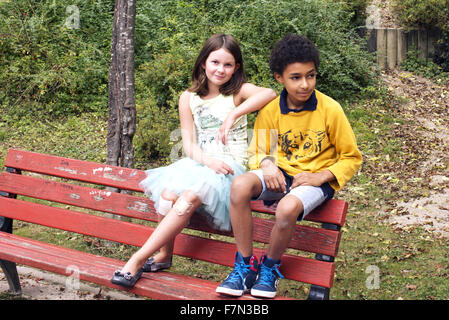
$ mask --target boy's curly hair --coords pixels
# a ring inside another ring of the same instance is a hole
[[[307,38],[296,34],[287,34],[284,38],[277,42],[271,52],[269,64],[272,73],[282,74],[285,69],[289,64],[297,62],[303,63],[310,62],[314,62],[317,72],[320,63],[318,50],[314,44]]]

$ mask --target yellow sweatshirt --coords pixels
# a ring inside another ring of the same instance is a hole
[[[362,156],[357,146],[356,138],[343,110],[339,103],[316,89],[301,111],[292,110],[287,107],[286,99],[287,93],[285,88],[281,95],[260,110],[255,123],[253,137],[248,150],[249,157],[249,166],[251,170],[258,169],[262,160],[268,156],[273,157],[277,165],[291,176],[301,172],[319,172],[329,169],[337,179],[329,183],[334,190],[340,190],[346,182],[350,180],[362,163]]]

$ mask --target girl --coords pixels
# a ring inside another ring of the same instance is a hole
[[[207,40],[197,58],[192,75],[192,87],[181,94],[179,101],[179,110],[183,149],[187,157],[175,162],[169,166],[148,170],[147,177],[139,184],[153,200],[159,216],[159,224],[144,245],[130,258],[121,271],[116,271],[110,282],[132,288],[144,271],[156,271],[170,267],[175,236],[180,233],[195,211],[205,215],[213,227],[222,230],[230,230],[229,203],[230,186],[235,177],[245,172],[247,141],[247,128],[246,114],[260,109],[276,97],[275,91],[267,88],[262,88],[246,82],[240,48],[236,40],[231,35],[215,34]],[[152,258],[147,259],[158,250],[158,254]]]

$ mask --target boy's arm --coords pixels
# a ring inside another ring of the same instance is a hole
[[[251,170],[260,169],[262,170],[265,183],[268,189],[274,192],[286,192],[286,184],[285,177],[277,166],[277,157],[278,131],[275,124],[275,115],[270,113],[270,108],[266,107],[259,112],[254,127],[252,140],[248,149],[249,160],[248,164]]]
[[[332,184],[335,188],[337,190],[341,189],[345,183],[349,181],[358,170],[362,162],[362,156],[357,146],[357,141],[351,126],[343,110],[339,104],[338,107],[333,109],[328,118],[328,134],[330,141],[335,147],[339,158],[337,162],[327,169],[335,176],[335,180]]]

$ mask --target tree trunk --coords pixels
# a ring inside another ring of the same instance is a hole
[[[132,141],[136,128],[136,112],[134,90],[134,31],[136,11],[136,4],[134,0],[116,0],[115,5],[114,20],[112,33],[111,54],[111,61],[109,75],[109,114],[107,144],[107,164],[126,167],[133,167],[134,161],[134,152]]]
[[[111,60],[109,74],[109,113],[107,143],[107,156],[106,163],[109,165],[119,166],[132,168],[134,164],[134,149],[132,143],[136,128],[136,112],[134,88],[134,36],[136,9],[136,4],[135,0],[115,0],[115,6],[111,48]],[[110,215],[113,219],[127,220],[116,215]],[[108,190],[116,192],[125,192],[114,188],[108,188]]]

